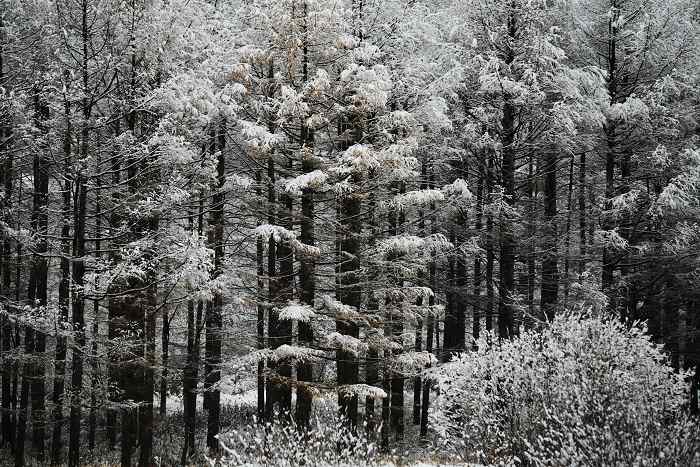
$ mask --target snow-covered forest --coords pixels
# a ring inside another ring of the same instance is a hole
[[[700,2],[687,0],[0,0],[0,466],[86,465],[191,466],[471,465],[528,466],[700,466]]]

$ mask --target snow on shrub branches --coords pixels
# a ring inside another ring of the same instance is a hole
[[[434,370],[432,375],[438,382],[440,393],[433,417],[434,424],[444,444],[468,460],[485,463],[527,464],[539,466],[590,465],[623,466],[670,465],[698,465],[699,436],[684,414],[687,392],[686,375],[674,371],[661,347],[653,343],[640,324],[629,327],[612,318],[594,317],[580,313],[569,313],[558,317],[541,330],[525,331],[519,338],[499,341],[490,333],[477,341],[478,350],[457,355],[447,364]]]

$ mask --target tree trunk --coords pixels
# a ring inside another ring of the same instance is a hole
[[[493,278],[495,253],[494,250],[494,241],[493,216],[490,209],[486,216],[486,267],[485,276],[487,297],[485,319],[485,327],[486,331],[491,331],[493,327],[494,297],[494,283]],[[493,190],[493,156],[489,155],[486,179],[486,189],[487,187],[486,199],[490,204],[493,200],[492,194]]]
[[[347,193],[340,202],[340,231],[338,267],[336,278],[337,289],[336,294],[340,302],[359,311],[361,303],[361,290],[358,273],[360,266],[360,237],[362,228],[361,215],[361,200],[359,194],[353,193]],[[357,384],[359,373],[358,361],[352,353],[340,349],[336,351],[337,379],[338,386],[343,386]],[[339,390],[338,399],[339,410],[342,416],[346,417],[351,427],[356,427],[358,419],[358,397],[354,395],[348,395]],[[339,133],[347,137],[342,146],[345,150],[350,147],[353,141],[359,141],[362,135],[359,124],[346,123],[340,125]],[[356,322],[345,320],[336,320],[336,329],[338,333],[359,339],[359,328]],[[353,175],[353,182],[358,185],[360,180],[358,175]],[[349,137],[343,134],[347,131],[354,130]]]
[[[207,446],[211,454],[217,456],[220,450],[216,436],[219,432],[220,426],[220,391],[217,385],[221,379],[222,325],[222,314],[223,300],[221,290],[215,290],[212,302],[207,304],[205,319],[206,326],[205,345],[205,391],[207,415]],[[222,274],[222,270],[224,251],[224,204],[225,164],[226,120],[221,122],[218,134],[218,143],[219,147],[217,163],[217,181],[212,199],[211,221],[209,227],[209,244],[214,250],[214,269],[213,278],[215,279]]]
[[[615,194],[615,170],[617,149],[617,133],[615,123],[609,120],[605,126],[606,141],[605,168],[605,208],[603,224],[603,230],[613,230],[615,221],[611,218],[612,200]],[[616,56],[617,48],[617,23],[620,13],[619,8],[612,8],[609,20],[608,55],[608,67],[607,86],[611,105],[618,102],[617,64]],[[603,248],[602,269],[602,288],[607,294],[610,299],[609,306],[611,310],[615,308],[613,287],[615,263],[614,253],[607,246]]]
[[[500,227],[501,239],[499,263],[499,314],[498,318],[499,336],[503,338],[510,338],[514,336],[516,331],[511,295],[514,291],[514,270],[515,246],[512,220],[502,218]],[[514,147],[514,127],[515,109],[510,100],[505,101],[501,123],[503,130],[503,143],[501,177],[504,191],[505,201],[510,207],[514,206],[514,198],[515,194],[514,187],[515,162]]]
[[[77,467],[80,463],[80,440],[82,408],[83,353],[85,349],[85,343],[84,298],[82,290],[84,284],[85,262],[85,238],[86,198],[87,190],[85,176],[79,175],[76,181],[76,191],[77,195],[74,205],[74,223],[75,229],[73,239],[73,261],[72,278],[74,287],[72,309],[72,321],[75,346],[72,353],[71,399],[70,418],[69,455],[68,462],[70,467]],[[87,143],[87,130],[85,129],[82,136],[83,154],[85,154]]]
[[[278,315],[274,311],[274,306],[278,299],[278,279],[276,278],[277,262],[277,243],[271,234],[268,243],[268,263],[267,267],[268,283],[268,344],[271,349],[278,345]],[[275,177],[275,164],[271,155],[267,164],[267,175],[268,191],[267,195],[268,207],[268,224],[274,225],[276,220],[276,200]],[[270,373],[268,376],[266,384],[265,417],[267,421],[271,420],[276,399],[275,388],[276,383],[273,379],[272,373],[275,369],[274,363],[268,360],[268,369]]]
[[[584,150],[580,156],[578,187],[578,207],[580,235],[578,273],[582,274],[585,269],[587,262],[587,251],[586,247],[587,243],[586,229],[587,231],[586,221],[588,213],[586,206],[586,153]]]
[[[9,445],[12,450],[14,447],[14,422],[11,410],[11,393],[12,365],[8,362],[12,343],[12,326],[7,316],[3,313],[0,317],[0,352],[5,357],[2,372],[2,404],[0,448]],[[9,216],[13,183],[13,163],[12,150],[5,154],[10,147],[10,140],[12,133],[9,118],[2,116],[0,120],[0,153],[3,157],[0,163],[1,177],[4,187],[2,206],[3,220],[6,224],[11,225],[11,220]],[[9,296],[11,278],[10,273],[11,249],[10,236],[3,231],[0,255],[0,268],[2,291],[2,296]],[[0,83],[5,84],[3,45],[5,40],[3,36],[0,40]],[[4,31],[4,17],[0,14],[0,31]]]
[[[62,460],[62,428],[64,423],[63,412],[63,397],[65,385],[65,374],[67,351],[66,337],[64,333],[69,322],[70,264],[71,245],[70,238],[70,221],[72,184],[67,176],[62,192],[62,214],[61,243],[60,280],[58,288],[59,324],[59,331],[56,338],[55,363],[55,371],[52,401],[54,405],[53,414],[52,448],[51,461],[52,465],[59,465]],[[71,143],[70,126],[68,126],[64,139],[64,169],[66,175],[70,173]],[[69,105],[66,101],[65,106],[66,121],[69,121]]]
[[[297,387],[296,418],[298,426],[305,428],[309,427],[311,409],[312,405],[312,393],[302,382],[313,380],[313,369],[311,364],[302,362],[297,365],[297,378],[300,383]],[[315,246],[314,217],[314,194],[312,188],[304,188],[301,201],[302,216],[301,221],[301,242],[311,246]],[[313,308],[315,293],[315,277],[316,259],[312,257],[301,257],[300,276],[301,302]],[[309,173],[314,169],[311,159],[307,157],[306,150],[312,155],[313,141],[313,133],[304,125],[302,129],[303,152],[302,167],[303,173]],[[302,345],[311,346],[314,338],[311,323],[299,322],[298,327],[299,340]]]
[[[167,411],[166,405],[167,403],[169,370],[168,372],[169,358],[170,332],[170,324],[171,320],[168,315],[167,311],[163,311],[161,337],[162,355],[162,364],[159,395],[160,396],[159,415],[161,419],[165,418]]]
[[[482,280],[481,258],[475,257],[473,267],[474,272],[473,291],[474,297],[473,301],[472,324],[472,338],[474,342],[471,348],[476,349],[476,341],[480,338],[481,328],[481,318],[484,310],[481,293]],[[478,235],[482,235],[484,188],[483,165],[480,170],[477,186],[477,194],[475,224],[475,231]]]
[[[501,217],[500,233],[501,237],[499,264],[499,337],[504,338],[510,338],[517,334],[517,325],[514,321],[514,311],[511,297],[514,292],[515,247],[514,228],[512,220]],[[516,109],[509,95],[504,95],[503,114],[501,120],[502,159],[501,164],[501,181],[506,204],[510,207],[515,207],[515,127]],[[515,12],[511,11],[509,15],[507,25],[509,38],[515,40],[518,30]],[[514,62],[514,51],[508,47],[504,59],[507,66]]]
[[[264,241],[262,237],[258,236],[256,240],[257,283],[257,324],[256,329],[257,349],[261,350],[265,348],[265,284],[264,245]],[[265,368],[266,364],[264,358],[257,363],[257,417],[259,423],[263,421],[265,413]],[[262,203],[262,174],[260,170],[256,174],[256,180],[258,188],[258,196]]]
[[[544,258],[542,262],[541,295],[541,312],[545,321],[551,321],[554,317],[558,296],[558,284],[559,280],[558,265],[558,253],[557,242],[558,234],[556,225],[557,207],[557,154],[553,147],[545,150],[544,171],[544,224],[543,228]]]
[[[200,339],[202,323],[203,301],[198,301],[195,314],[195,303],[191,299],[188,303],[187,353],[187,362],[183,371],[183,403],[184,433],[183,451],[181,459],[181,464],[186,465],[189,458],[195,451],[196,407],[196,393],[199,376],[200,354]],[[198,235],[202,236],[203,226],[203,200],[200,199],[198,222]],[[193,230],[193,224],[192,215],[190,215],[190,230]]]

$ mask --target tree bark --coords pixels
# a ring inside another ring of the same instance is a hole
[[[557,207],[557,154],[553,147],[545,150],[544,161],[544,223],[543,227],[544,257],[542,264],[541,291],[541,312],[545,321],[550,321],[554,318],[558,297],[558,285],[559,279],[558,266],[557,229],[556,225]]]
[[[207,446],[211,454],[217,456],[220,450],[216,436],[219,432],[220,426],[220,392],[218,385],[221,379],[222,323],[222,313],[223,301],[222,292],[217,289],[214,293],[213,300],[207,304],[205,319],[206,326],[205,343],[205,396],[207,400],[205,405],[208,413],[207,420]],[[225,160],[226,120],[220,123],[218,138],[217,178],[212,199],[211,219],[209,226],[209,243],[214,251],[214,268],[213,279],[218,278],[222,273],[224,250],[224,204],[225,200],[223,188],[225,183]]]
[[[297,387],[296,417],[297,425],[308,429],[312,404],[312,393],[302,382],[313,381],[313,368],[311,364],[303,362],[297,365],[297,378],[300,383]],[[306,245],[315,246],[314,219],[314,194],[312,188],[304,188],[301,201],[302,216],[301,221],[301,241]],[[301,257],[300,276],[301,302],[313,308],[315,293],[315,279],[316,259],[312,257]],[[303,152],[302,169],[303,173],[309,173],[314,169],[311,158],[313,145],[313,133],[304,125],[302,129]],[[311,346],[314,338],[311,323],[299,322],[298,327],[299,340],[302,345]]]

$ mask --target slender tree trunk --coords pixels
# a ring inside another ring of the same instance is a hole
[[[484,307],[481,294],[482,280],[481,258],[475,257],[473,268],[474,272],[473,291],[474,295],[472,320],[472,337],[474,341],[472,348],[476,350],[476,341],[480,338],[481,328],[481,319]],[[477,199],[475,223],[475,230],[478,235],[482,235],[483,221],[484,180],[483,173],[483,165],[480,170],[477,186]]]
[[[571,258],[571,227],[573,211],[573,196],[574,174],[574,157],[572,156],[569,162],[569,179],[567,195],[567,209],[565,245],[564,283],[564,307],[568,306],[568,302],[570,278],[569,278]]]
[[[27,324],[24,328],[24,352],[23,371],[20,396],[20,409],[18,416],[16,440],[15,463],[15,467],[21,467],[25,465],[25,446],[26,430],[29,413],[29,396],[30,384],[35,376],[35,330]],[[35,303],[36,281],[36,265],[31,263],[27,293],[27,301],[33,309]]]
[[[544,170],[544,224],[543,228],[544,256],[542,264],[541,293],[541,312],[545,320],[550,321],[554,318],[558,297],[558,284],[559,280],[558,265],[558,255],[557,240],[558,234],[556,226],[557,206],[557,154],[553,147],[545,151]]]
[[[379,348],[374,345],[370,345],[367,354],[367,359],[365,368],[366,384],[371,385],[377,385],[380,381],[380,361]],[[376,196],[374,192],[370,192],[368,198],[368,208],[369,218],[368,222],[370,227],[371,235],[367,242],[372,246],[375,246],[379,231],[379,227],[377,222],[376,209]],[[376,434],[376,418],[375,407],[376,401],[374,397],[368,396],[365,399],[365,418],[367,425],[367,432],[369,437],[375,438]],[[367,305],[368,316],[379,317],[379,301],[376,293],[372,290],[368,290]],[[368,337],[376,335],[380,330],[380,326],[373,326],[370,330],[366,331]]]
[[[612,230],[615,225],[610,213],[612,207],[612,199],[615,194],[615,170],[617,150],[617,131],[614,121],[608,121],[605,126],[606,141],[605,168],[605,209],[603,225],[604,230]],[[611,8],[611,16],[609,20],[608,47],[608,73],[607,86],[611,105],[617,103],[618,98],[617,79],[617,62],[616,58],[617,44],[617,23],[620,12],[618,8]],[[613,287],[615,263],[614,253],[607,246],[603,248],[602,269],[602,288],[608,295],[610,299],[610,310],[615,308]]]
[[[93,320],[91,336],[91,349],[92,353],[91,360],[90,397],[90,407],[88,423],[88,448],[91,452],[94,451],[96,438],[98,406],[97,398],[98,386],[100,371],[100,359],[98,355],[98,342],[100,338],[100,299],[96,295],[93,300]],[[95,205],[94,214],[95,218],[94,245],[94,256],[99,259],[101,255],[102,241],[101,243],[102,229],[102,212],[101,195],[102,181],[99,175],[95,179]],[[99,152],[97,154],[97,174],[101,169],[101,156]],[[99,278],[95,278],[95,289],[99,290]]]
[[[494,230],[493,215],[490,208],[486,216],[486,267],[485,276],[487,297],[486,308],[485,327],[486,331],[491,331],[493,327],[494,297],[494,283],[493,279],[494,265]],[[489,156],[486,181],[487,192],[486,196],[489,203],[493,201],[492,197],[493,187],[493,156]]]
[[[80,439],[82,410],[83,356],[85,345],[84,298],[83,294],[85,267],[85,237],[87,198],[87,179],[80,168],[75,183],[73,257],[72,277],[73,281],[72,320],[74,336],[74,346],[72,354],[71,396],[70,421],[69,450],[68,461],[69,467],[78,467],[80,463]],[[87,95],[89,88],[88,52],[90,37],[88,19],[88,0],[82,0],[81,11],[81,43],[82,49],[81,64],[82,91],[84,95],[81,104],[82,115],[83,119],[81,131],[80,151],[81,161],[88,161],[88,142],[89,132],[88,128],[93,103]]]
[[[588,214],[586,206],[586,153],[584,150],[580,156],[578,187],[578,207],[580,236],[579,253],[578,273],[582,274],[585,269],[587,262],[587,251],[586,247],[587,243],[587,230],[586,221]]]
[[[168,380],[169,376],[169,369],[168,371],[169,359],[170,333],[170,326],[171,320],[166,311],[164,311],[162,321],[161,339],[162,353],[161,355],[162,361],[161,360],[162,367],[161,371],[159,397],[160,395],[159,415],[161,419],[165,418],[167,411]]]
[[[510,338],[514,336],[516,331],[511,296],[514,291],[514,270],[515,246],[512,219],[501,219],[500,233],[501,237],[499,264],[499,314],[498,318],[499,336],[503,338]],[[514,140],[514,127],[515,109],[512,103],[506,99],[503,111],[503,117],[501,122],[503,130],[503,143],[501,175],[506,205],[514,206],[514,181],[515,169]]]
[[[442,362],[447,362],[451,357],[452,353],[456,351],[457,343],[457,311],[458,305],[456,301],[455,266],[455,252],[448,257],[447,264],[447,285],[445,294],[446,298],[444,323],[443,346]],[[449,242],[456,245],[455,229],[454,225],[451,225],[449,233]]]
[[[296,417],[297,425],[308,429],[312,404],[312,393],[302,382],[313,381],[313,369],[311,364],[302,362],[297,367],[297,378],[300,383],[297,387]],[[312,188],[305,188],[302,193],[301,206],[302,213],[301,224],[301,242],[307,245],[315,246],[314,219],[314,194]],[[315,257],[301,257],[300,274],[301,302],[311,307],[314,307],[315,287]],[[303,173],[310,173],[314,168],[310,157],[306,155],[307,150],[312,155],[313,135],[306,126],[302,126],[303,155],[302,164]],[[311,346],[314,338],[311,323],[299,322],[298,327],[299,340],[302,345]]]
[[[84,298],[82,290],[84,286],[85,260],[85,237],[86,201],[87,190],[85,176],[79,175],[76,181],[76,191],[77,195],[74,205],[75,216],[74,221],[75,229],[73,239],[73,259],[72,278],[74,287],[72,309],[72,320],[75,346],[72,353],[72,365],[71,388],[72,392],[70,414],[69,456],[68,461],[70,467],[77,467],[80,463],[80,436],[81,428],[82,406],[83,353],[85,349],[85,343]],[[85,154],[87,143],[84,139],[88,136],[85,128],[82,136],[83,154]]]
[[[517,325],[514,320],[514,313],[511,296],[514,290],[515,242],[513,220],[501,217],[500,233],[501,237],[499,264],[499,315],[498,324],[500,338],[510,338],[517,334]],[[515,127],[516,109],[509,96],[504,96],[503,113],[501,120],[502,142],[501,181],[506,204],[510,207],[515,207]],[[507,25],[509,38],[515,41],[518,31],[518,27],[515,12],[511,11]],[[504,62],[509,66],[514,60],[514,51],[509,48],[505,53]]]
[[[338,272],[336,279],[338,286],[336,293],[340,302],[359,311],[361,303],[361,287],[359,283],[360,253],[360,238],[362,226],[361,217],[361,202],[360,195],[356,193],[347,193],[340,202],[340,240],[339,244],[340,252]],[[358,383],[359,370],[358,361],[352,353],[340,349],[336,351],[337,382],[340,387]],[[338,401],[339,409],[342,416],[346,417],[351,427],[356,427],[358,419],[358,397],[354,395],[348,395],[339,390]],[[356,322],[345,320],[336,320],[336,331],[343,335],[359,338],[359,328]],[[361,130],[355,122],[352,136],[342,145],[346,149],[351,146],[352,142],[361,140]],[[339,134],[343,134],[345,129],[352,129],[352,124],[341,125]],[[355,175],[353,182],[359,186],[359,176]]]
[[[0,317],[0,352],[3,357],[2,374],[2,403],[0,448],[9,445],[12,450],[14,447],[14,432],[15,428],[11,408],[11,372],[10,355],[12,336],[12,327],[10,321],[3,313]],[[9,213],[12,190],[12,166],[13,162],[12,151],[5,153],[10,147],[10,141],[12,133],[11,122],[6,116],[0,116],[0,153],[3,157],[0,163],[1,177],[5,190],[2,201],[2,213]],[[10,236],[3,231],[0,255],[0,271],[3,296],[10,296],[10,271],[11,251]],[[4,17],[0,14],[0,83],[6,87],[4,68],[4,51],[5,35]],[[11,220],[9,214],[5,214],[2,220],[11,226]]]
[[[265,297],[265,285],[264,242],[263,238],[259,236],[256,240],[257,281],[257,324],[256,329],[257,349],[261,350],[265,348],[265,307],[264,303]],[[258,422],[263,422],[265,413],[265,368],[266,364],[264,358],[258,362],[257,369],[257,414]],[[262,202],[262,174],[260,170],[256,174],[256,180],[258,188],[258,196]]]
[[[268,342],[271,349],[278,345],[278,314],[273,311],[278,298],[277,260],[277,243],[271,234],[268,243],[268,263],[267,267],[268,283]],[[275,177],[275,165],[272,156],[269,157],[267,167],[267,175],[268,191],[267,195],[268,207],[268,224],[274,225],[276,221],[276,200]],[[277,396],[275,386],[276,382],[272,373],[275,369],[274,363],[268,360],[268,369],[270,373],[268,376],[266,385],[265,416],[266,420],[270,421],[272,417]]]
[[[35,154],[33,162],[33,177],[34,185],[32,219],[32,229],[37,238],[33,257],[34,291],[30,292],[34,299],[31,305],[39,311],[39,315],[45,314],[48,294],[48,263],[46,257],[48,250],[47,236],[48,232],[48,195],[49,177],[47,164],[43,154]],[[44,462],[45,392],[45,377],[44,359],[46,336],[42,331],[37,329],[34,334],[34,360],[31,364],[32,371],[31,388],[32,448],[36,462]],[[45,124],[49,117],[49,108],[37,95],[37,127],[41,129],[44,134],[47,130]]]
[[[425,350],[429,353],[433,353],[433,337],[435,330],[435,320],[434,316],[435,298],[435,293],[437,292],[436,273],[436,252],[433,250],[428,266],[428,282],[433,292],[428,299],[429,311],[426,318],[427,321]],[[432,382],[428,379],[424,379],[422,387],[422,398],[420,428],[420,436],[423,438],[427,437],[428,421],[428,415],[430,403],[430,393]],[[431,203],[430,207],[431,215],[431,233],[435,233],[436,222],[435,221],[435,204]],[[434,188],[434,174],[431,166],[429,174],[429,188]]]
[[[195,306],[194,301],[190,300],[188,306],[187,363],[183,371],[183,392],[184,414],[184,442],[181,463],[185,466],[190,456],[195,453],[196,405],[197,386],[199,379],[200,353],[200,340],[202,325],[203,301],[198,301],[195,315]],[[203,199],[200,199],[198,219],[198,235],[201,236],[203,231]],[[190,219],[190,231],[193,227],[191,214]]]
[[[65,383],[65,373],[67,350],[65,332],[69,323],[69,308],[70,260],[70,225],[69,218],[71,210],[71,183],[67,177],[62,192],[62,213],[61,244],[60,279],[58,287],[58,303],[59,311],[55,355],[55,371],[52,398],[53,406],[53,425],[51,451],[51,465],[59,465],[62,460],[62,429],[64,421],[63,414],[63,398]],[[71,145],[69,126],[66,132],[64,143],[64,159],[65,173],[69,174]],[[68,118],[68,108],[66,103],[66,118]]]
[[[205,319],[206,324],[205,347],[205,396],[207,400],[206,407],[208,412],[207,423],[207,447],[213,455],[218,455],[220,450],[216,436],[219,432],[220,426],[220,391],[217,385],[221,379],[222,325],[222,315],[223,299],[221,290],[216,290],[212,301],[208,304]],[[225,160],[226,120],[221,122],[218,134],[217,182],[212,200],[213,204],[209,229],[209,242],[214,250],[214,280],[222,274],[224,250],[224,208]]]
[[[279,261],[279,273],[277,279],[277,295],[280,308],[286,305],[293,299],[294,279],[294,254],[289,241],[283,240],[277,244],[277,257]],[[278,404],[280,412],[285,418],[292,417],[291,408],[292,397],[291,386],[292,366],[287,360],[277,362],[277,374],[280,379],[279,383],[274,386],[275,390],[273,394],[274,403]],[[292,320],[279,320],[277,309],[272,311],[271,320],[275,326],[275,339],[272,343],[272,348],[277,348],[283,345],[290,345],[292,341]],[[286,193],[280,193],[279,222],[288,230],[292,230],[293,201],[291,196]],[[290,158],[287,162],[287,170],[290,174],[292,162]]]
[[[405,407],[404,398],[405,393],[404,389],[405,383],[404,376],[396,370],[391,370],[391,425],[396,434],[397,441],[403,439],[405,426],[404,407]],[[403,307],[398,303],[392,301],[391,318],[392,341],[402,347],[404,324],[404,318],[401,312]],[[403,229],[405,222],[405,213],[403,210],[398,213],[392,234],[399,235]],[[401,289],[404,285],[404,277],[396,277],[396,285]],[[405,193],[405,183],[401,182],[399,192],[401,194]],[[403,351],[400,347],[393,351],[395,357]],[[458,346],[459,340],[459,335],[455,342]],[[457,323],[459,327],[459,319]]]
[[[109,260],[116,263],[119,259],[117,252],[120,247],[118,239],[121,235],[120,228],[121,216],[116,208],[120,201],[121,194],[115,189],[110,196],[113,208],[109,220],[109,232],[111,240]],[[108,340],[110,341],[119,335],[119,328],[118,321],[122,319],[118,300],[112,298],[112,294],[119,294],[119,286],[113,286],[108,288],[109,299],[107,304],[108,308]],[[106,422],[107,440],[110,451],[116,447],[118,416],[118,409],[107,408]],[[112,352],[107,352],[108,356],[107,369],[108,377],[111,385],[119,387],[121,379],[120,357]],[[116,187],[120,186],[121,176],[121,159],[115,155],[111,168],[112,176],[112,185]],[[116,119],[114,123],[114,135],[121,135],[121,119]]]
[[[428,415],[430,403],[430,398],[431,380],[424,380],[422,388],[422,401],[420,427],[420,436],[424,438],[427,436],[428,420]],[[435,298],[433,294],[429,298],[429,304],[431,310],[427,318],[427,322],[426,345],[425,350],[431,354],[433,351],[433,343],[434,321],[432,309],[435,304]],[[436,268],[434,259],[430,263],[429,268],[430,280],[434,288],[435,270]]]

